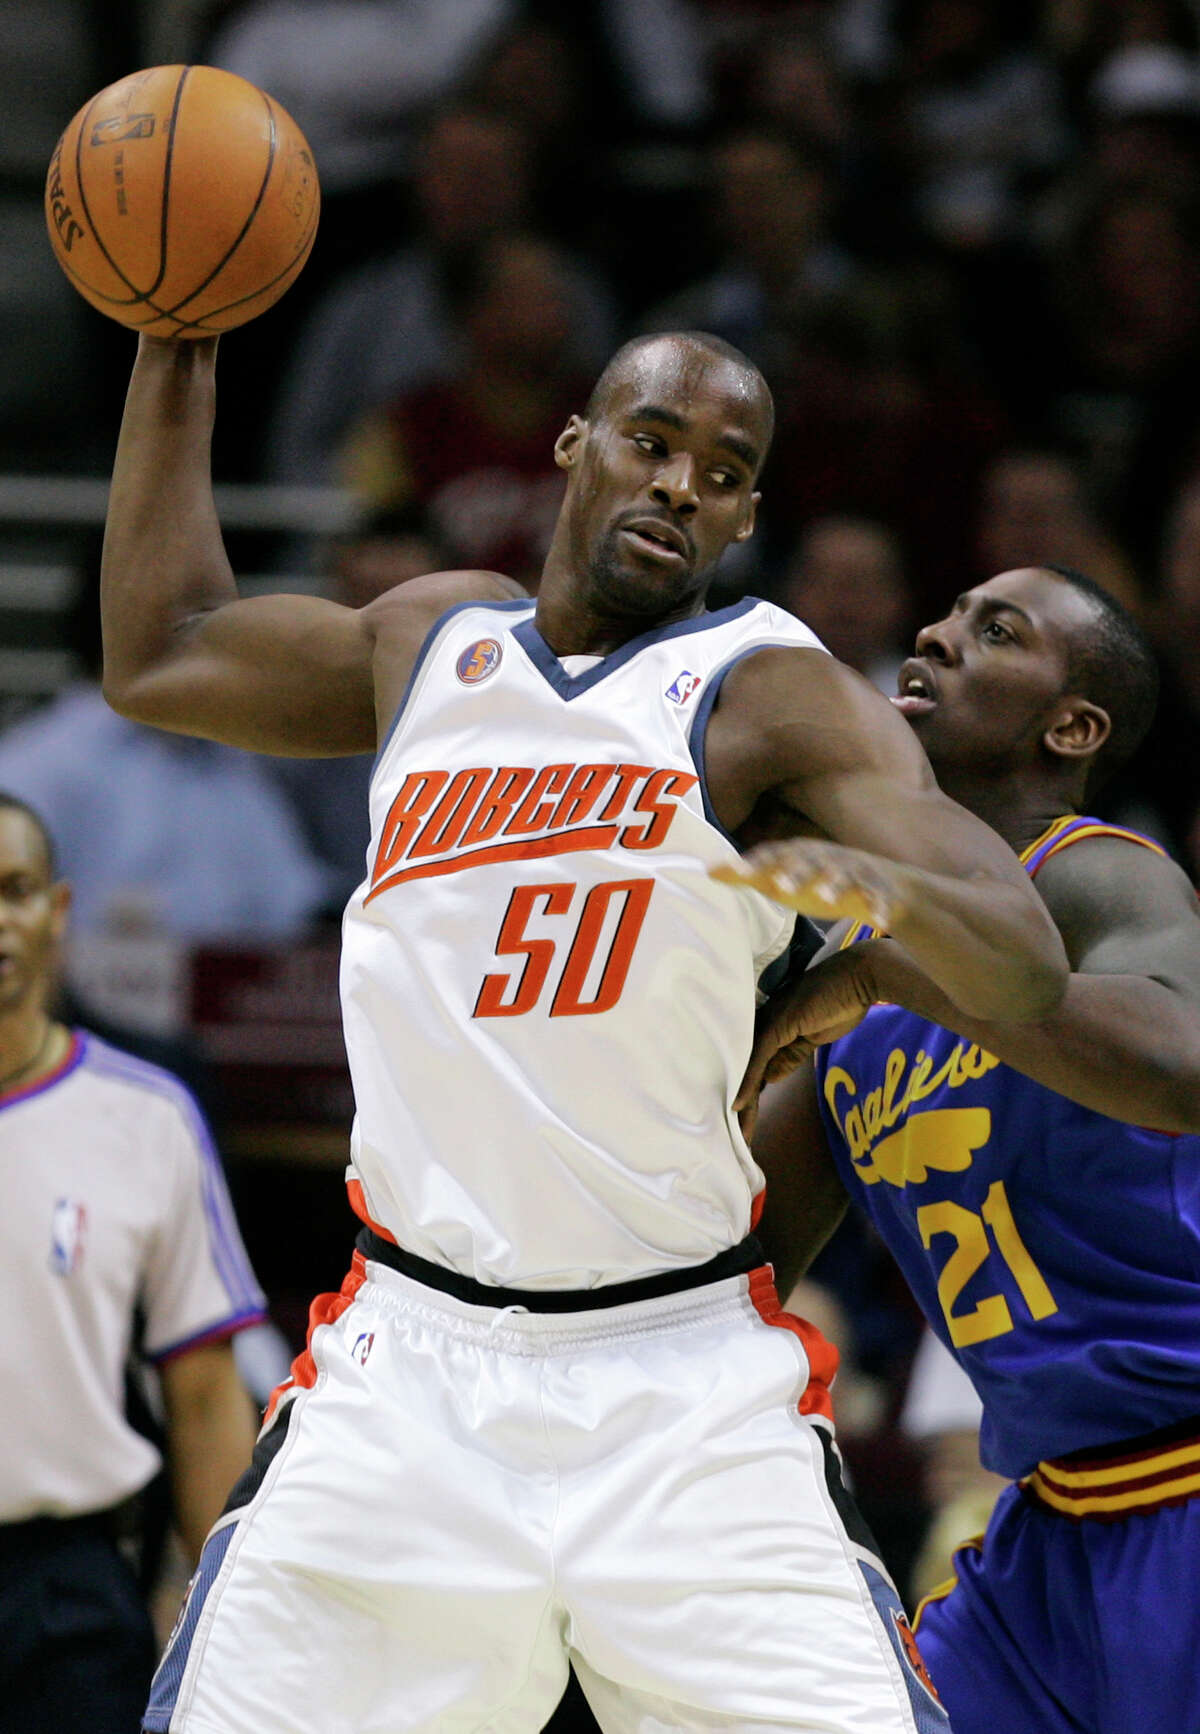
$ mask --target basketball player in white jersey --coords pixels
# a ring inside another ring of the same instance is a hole
[[[236,1370],[230,1338],[263,1317],[264,1301],[245,1256],[221,1171],[196,1103],[176,1078],[55,1019],[49,1008],[58,946],[67,920],[70,888],[56,876],[51,840],[40,819],[17,798],[0,792],[0,1294],[7,1323],[0,1345],[0,1725],[1,1734],[130,1734],[144,1703],[157,1652],[147,1607],[117,1540],[134,1519],[131,1503],[161,1467],[161,1453],[125,1417],[125,1368],[135,1348],[159,1370],[178,1527],[194,1559],[254,1445],[254,1410]]]
[[[687,333],[640,340],[620,351],[554,448],[566,494],[536,603],[497,574],[457,571],[414,581],[357,612],[298,595],[239,600],[222,544],[208,475],[216,345],[141,343],[114,470],[103,580],[107,695],[125,715],[268,752],[329,755],[378,746],[365,876],[346,913],[342,987],[357,1111],[347,1181],[363,1230],[342,1292],[317,1301],[308,1348],[270,1406],[253,1468],[209,1538],[180,1628],[160,1667],[144,1726],[158,1734],[514,1734],[539,1728],[561,1694],[570,1655],[606,1734],[672,1729],[921,1734],[946,1725],[885,1572],[839,1484],[828,1389],[837,1358],[814,1330],[782,1313],[752,1233],[763,1187],[732,1108],[752,1040],[759,979],[788,952],[795,915],[709,875],[761,836],[812,837],[786,888],[803,913],[874,912],[957,1002],[996,1019],[1041,1016],[1063,991],[1062,945],[1012,855],[983,825],[940,794],[914,737],[881,694],[832,660],[794,618],[753,599],[707,614],[704,589],[723,549],[751,534],[773,417],[769,391],[753,364],[716,338]],[[924,913],[923,876],[938,878],[937,915]]]

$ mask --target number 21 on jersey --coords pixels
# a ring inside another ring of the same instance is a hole
[[[523,1016],[549,997],[549,1017],[592,1015],[610,1010],[620,999],[655,884],[647,877],[598,883],[581,895],[581,886],[567,882],[517,886],[512,892],[495,944],[496,957],[523,957],[524,963],[510,971],[490,973],[483,978],[472,1015],[477,1018]],[[551,917],[560,931],[553,937],[532,937],[526,931],[530,921]]]

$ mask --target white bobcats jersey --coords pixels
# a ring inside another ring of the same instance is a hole
[[[751,599],[643,635],[606,658],[556,658],[533,625],[534,603],[469,604],[450,611],[431,632],[371,779],[369,873],[345,912],[342,972],[343,1019],[357,1106],[349,1179],[352,1203],[367,1222],[408,1251],[486,1283],[529,1288],[588,1288],[703,1262],[745,1237],[762,1183],[731,1108],[751,1047],[759,976],[789,945],[795,917],[759,894],[712,881],[707,870],[737,853],[706,805],[704,731],[723,676],[744,654],[772,644],[821,648],[813,633],[781,609]]]

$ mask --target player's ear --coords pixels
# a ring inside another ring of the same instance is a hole
[[[732,538],[737,542],[744,542],[752,535],[755,527],[757,508],[761,499],[761,494],[756,491],[751,494],[746,517],[742,525]]]
[[[1056,756],[1080,759],[1094,756],[1111,735],[1111,720],[1106,710],[1088,700],[1072,695],[1061,704],[1042,735],[1046,749]]]
[[[587,421],[574,413],[555,443],[554,456],[556,465],[563,469],[571,469],[575,464],[588,427]]]

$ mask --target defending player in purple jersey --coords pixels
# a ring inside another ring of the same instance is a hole
[[[1200,1607],[1192,1585],[1200,1541],[1200,916],[1193,888],[1153,841],[1081,815],[1099,783],[1136,745],[1153,714],[1155,669],[1139,630],[1105,594],[1075,574],[1051,568],[1004,573],[960,597],[949,617],[918,635],[916,657],[903,665],[898,699],[948,793],[991,823],[1020,854],[1062,931],[1073,971],[1062,1008],[1035,1026],[988,1024],[960,1016],[893,941],[860,924],[836,931],[807,981],[769,1014],[742,1095],[795,1064],[812,1047],[797,1031],[842,1031],[766,1097],[754,1150],[777,1194],[763,1224],[785,1267],[812,1258],[854,1196],[892,1249],[932,1326],[968,1372],[983,1403],[982,1460],[1017,1483],[1002,1495],[985,1538],[956,1555],[957,1580],[921,1611],[920,1646],[959,1734],[1174,1734],[1200,1725]],[[786,872],[786,848],[748,872]]]

